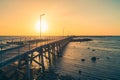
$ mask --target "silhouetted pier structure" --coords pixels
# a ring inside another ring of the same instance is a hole
[[[44,72],[45,68],[45,67],[44,59],[47,59],[49,63],[50,66],[53,60],[54,61],[56,56],[61,56],[62,51],[67,44],[71,41],[73,37],[59,37],[53,38],[55,37],[47,39],[38,39],[22,38],[18,39],[6,40],[0,41],[0,72],[0,78],[3,78],[7,80],[16,80],[20,79],[25,80],[32,80],[31,73],[32,75],[31,65],[33,62],[37,64],[41,67],[40,70],[40,72]],[[39,60],[36,60],[37,59]]]

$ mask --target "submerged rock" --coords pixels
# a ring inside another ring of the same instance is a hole
[[[96,61],[97,58],[96,57],[92,57],[91,59],[92,61]]]
[[[85,59],[81,59],[81,61],[85,61]]]
[[[83,71],[79,70],[78,73],[81,74],[82,72]]]
[[[91,49],[89,47],[86,49]]]
[[[108,59],[110,59],[110,57],[105,57]]]

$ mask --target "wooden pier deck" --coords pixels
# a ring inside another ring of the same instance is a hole
[[[13,72],[18,71],[20,73],[22,67],[25,66],[26,66],[26,68],[25,72],[22,72],[23,76],[22,78],[26,80],[32,80],[30,76],[30,65],[33,61],[38,64],[38,65],[41,66],[41,69],[43,73],[45,69],[44,61],[44,58],[48,59],[50,65],[51,63],[51,59],[52,59],[56,56],[60,56],[62,51],[65,46],[66,45],[71,41],[72,37],[63,37],[59,38],[52,40],[39,41],[35,40],[27,41],[28,42],[24,44],[22,43],[23,41],[19,42],[14,42],[14,44],[17,44],[20,46],[14,47],[12,49],[8,49],[4,50],[1,49],[0,54],[0,70],[4,71],[2,72],[4,73],[0,73],[0,77],[4,76],[2,75],[7,75],[5,70],[4,69],[8,66],[15,63],[16,61],[17,63],[18,68],[17,66],[17,68],[12,70]],[[10,80],[16,80],[13,78],[17,77],[15,76],[10,79],[10,78],[12,76],[7,76],[9,79]],[[34,55],[34,52],[38,52],[39,53],[38,55]],[[35,58],[39,58],[39,61],[36,61]],[[11,73],[11,70],[6,71],[8,72]],[[13,44],[13,41],[12,43],[8,42],[11,44]],[[15,72],[14,74],[10,73],[13,75],[15,75]],[[21,43],[23,44],[19,44],[17,43]]]

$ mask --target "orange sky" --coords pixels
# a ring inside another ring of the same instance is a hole
[[[44,20],[47,22],[48,28],[46,32],[42,32],[42,35],[63,35],[63,27],[64,29],[64,35],[120,35],[120,0],[0,0],[0,35],[39,35],[39,33],[35,28],[36,23],[39,21],[39,16],[44,13],[46,15],[42,17],[42,20]]]

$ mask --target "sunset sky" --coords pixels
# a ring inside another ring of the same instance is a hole
[[[0,0],[0,35],[39,35],[39,28],[36,28],[36,26],[39,26],[40,18],[40,14],[44,14],[46,15],[42,16],[43,24],[45,21],[45,24],[47,27],[45,31],[41,33],[43,34],[41,35],[63,35],[63,28],[64,30],[64,35],[120,35],[120,0]]]

